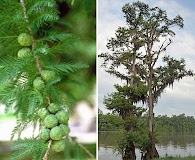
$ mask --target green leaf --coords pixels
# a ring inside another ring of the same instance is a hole
[[[31,27],[34,28],[39,28],[43,26],[43,25],[48,23],[49,22],[53,22],[58,20],[59,18],[57,14],[58,13],[44,13],[42,14],[35,19],[31,24]]]
[[[18,118],[16,122],[16,127],[15,125],[13,132],[12,130],[11,139],[12,141],[14,137],[16,134],[18,139],[19,139],[21,135],[21,134],[24,130],[30,126],[36,127],[37,123],[38,123],[37,120],[38,119],[37,115],[31,116],[33,115],[28,116],[27,114],[28,112],[27,110],[24,114],[24,110],[23,113],[24,115],[25,113],[25,118],[23,117],[20,116],[22,115],[18,115]]]
[[[55,32],[50,32],[49,35],[44,37],[39,40],[43,41],[56,42],[64,41],[76,38],[76,36],[72,34],[59,32],[53,31]]]
[[[54,64],[47,66],[44,67],[47,69],[56,70],[58,72],[62,72],[66,73],[75,72],[81,69],[87,68],[90,66],[84,63],[80,62],[78,63],[74,63],[58,64]]]
[[[34,90],[30,93],[29,98],[29,104],[28,115],[31,115],[35,113],[35,109],[40,106],[44,103],[44,100],[42,95],[39,91],[35,90]]]
[[[65,139],[65,143],[66,149],[64,151],[65,158],[67,159],[71,159],[71,144],[68,138]]]
[[[55,6],[56,4],[54,0],[49,0],[51,1],[46,0],[42,0],[42,1],[37,2],[28,10],[27,14],[31,15],[32,14],[40,12],[44,11],[43,10],[43,8],[47,8],[45,7],[50,8],[51,8]]]
[[[64,95],[60,90],[60,89],[55,86],[46,86],[46,90],[48,95],[51,99],[52,101],[58,104],[59,104],[65,108],[68,109],[70,108],[69,104],[65,101],[63,95]]]
[[[10,160],[20,160],[27,156],[32,155],[33,155],[33,159],[37,158],[35,159],[37,160],[41,160],[47,148],[47,144],[40,140],[32,139],[26,139],[22,140],[19,140],[13,143],[13,146],[12,144],[11,149],[15,151],[11,157]]]
[[[55,45],[51,47],[53,48],[50,49],[50,53],[56,55],[54,54],[61,53],[59,54],[64,54],[68,47],[69,48],[71,46],[75,45],[74,44],[78,39],[79,38],[73,35],[69,34],[70,35],[66,36],[66,40],[65,41],[61,41]]]

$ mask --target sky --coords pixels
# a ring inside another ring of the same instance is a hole
[[[169,18],[173,18],[179,14],[184,20],[184,29],[175,29],[176,36],[173,38],[173,42],[167,49],[166,54],[178,59],[184,58],[186,62],[186,69],[190,69],[195,71],[195,1],[193,0],[139,0],[145,3],[152,7],[158,7],[166,11]],[[169,115],[167,116],[177,115],[185,113],[185,115],[190,116],[195,116],[195,77],[187,77],[189,78],[184,78],[178,82],[174,82],[173,88],[167,87],[154,108],[155,116],[160,115]],[[128,3],[130,4],[137,1],[129,0],[98,0],[98,15],[97,22],[98,26],[97,37],[97,46],[98,50],[97,54],[108,52],[110,51],[106,48],[107,40],[114,36],[115,32],[119,26],[126,26],[125,18],[122,12],[122,6]],[[101,58],[97,58],[98,66],[98,102],[98,106],[105,114],[111,111],[107,110],[103,103],[104,96],[105,96],[115,91],[113,84],[121,84],[121,81],[105,72],[103,68],[100,67],[102,62]]]

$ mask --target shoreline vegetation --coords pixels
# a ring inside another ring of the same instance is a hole
[[[156,160],[195,160],[195,156],[181,157],[176,157],[168,156],[166,157],[159,158],[157,159],[153,159]]]
[[[164,140],[170,139],[174,139],[175,145],[179,142],[173,138],[176,138],[175,137],[174,134],[176,133],[179,135],[185,135],[183,139],[189,141],[189,139],[190,135],[194,135],[195,131],[195,125],[194,127],[195,119],[193,116],[188,116],[183,113],[184,114],[168,116],[166,115],[159,115],[155,116],[155,122],[154,120],[155,128],[155,134],[157,139],[155,140],[160,143],[166,142]],[[123,122],[121,118],[118,114],[108,113],[103,113],[99,108],[98,115],[98,132],[121,132],[121,136],[122,138],[123,130]],[[184,157],[184,155],[176,155],[170,156],[172,155],[171,153],[167,153],[167,155],[161,155],[162,157],[152,160],[195,160],[195,155],[191,155],[190,153]],[[143,129],[147,122],[148,114],[146,113],[141,117],[140,121],[143,125]],[[162,136],[166,136],[164,138],[160,137]],[[168,138],[166,135],[168,132]],[[109,137],[103,137],[104,139]]]
[[[159,133],[166,132],[171,133],[169,132],[176,133],[180,132],[187,133],[195,133],[195,118],[192,116],[188,116],[183,113],[184,114],[177,115],[173,115],[170,117],[166,115],[159,115],[155,117],[154,116],[155,132]],[[98,112],[98,130],[101,131],[119,131],[123,130],[123,122],[121,118],[118,114],[114,114],[110,113],[104,114],[100,109]],[[147,122],[148,114],[144,114],[141,118],[140,120],[142,124],[148,125],[146,124]]]

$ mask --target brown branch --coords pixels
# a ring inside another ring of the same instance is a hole
[[[32,41],[32,50],[34,50],[36,46],[36,43],[33,37],[33,33],[31,28],[29,22],[26,9],[25,5],[24,0],[20,0],[21,5],[23,10],[24,15],[24,19],[26,20],[28,27],[28,29],[30,33]],[[35,56],[36,62],[36,66],[38,70],[39,74],[41,74],[42,70],[41,64],[38,56]]]
[[[31,35],[32,35],[32,31],[30,27],[27,14],[25,5],[24,0],[20,0],[21,5],[23,10],[24,15],[24,19],[25,19],[28,25],[28,29],[29,29]]]
[[[32,41],[32,50],[34,50],[36,46],[36,43],[33,37],[33,33],[31,28],[29,22],[26,9],[25,5],[24,0],[20,0],[20,3],[22,7],[24,15],[24,19],[25,19],[27,23],[28,29],[30,33]],[[38,70],[39,74],[41,74],[42,70],[41,64],[38,56],[37,55],[35,56],[36,62],[36,66]],[[48,158],[47,159],[49,152],[52,142],[52,139],[49,140],[48,148],[43,158],[43,160],[47,160]],[[48,97],[47,96],[48,104],[50,104],[50,98]]]
[[[45,154],[43,158],[43,160],[47,160],[48,158],[48,156],[52,142],[52,139],[50,139],[49,142],[47,152],[46,150]]]
[[[51,103],[51,101],[49,97],[46,97],[48,102],[48,105],[52,104]]]
[[[169,41],[165,47],[164,45],[167,40],[166,38],[160,47],[157,53],[157,56],[154,61],[152,65],[153,68],[155,64],[159,57],[160,53],[166,49],[172,42],[169,38]]]
[[[35,56],[36,60],[36,66],[40,75],[41,75],[42,71],[42,69],[40,61],[38,56]]]

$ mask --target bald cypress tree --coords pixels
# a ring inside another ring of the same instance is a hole
[[[135,107],[133,105],[140,101],[147,104],[149,112],[148,127],[148,132],[149,142],[143,152],[142,157],[144,160],[148,160],[159,157],[158,153],[155,146],[154,127],[154,107],[157,103],[160,96],[166,87],[171,85],[172,86],[175,80],[179,80],[186,76],[193,76],[193,72],[185,68],[185,59],[177,60],[169,56],[164,56],[163,59],[164,65],[160,66],[156,66],[158,60],[161,54],[166,51],[167,47],[171,45],[172,39],[175,35],[173,28],[176,27],[183,28],[183,19],[179,15],[172,19],[169,19],[166,12],[157,7],[150,8],[147,4],[138,1],[132,4],[125,4],[122,9],[127,25],[126,27],[119,27],[115,34],[116,37],[109,40],[106,47],[111,50],[111,52],[99,54],[104,61],[102,66],[105,68],[105,71],[126,82],[125,86],[116,88],[118,92],[113,94],[111,99],[106,99],[105,103],[108,108],[122,111],[124,106],[127,111],[126,117],[133,117]],[[135,145],[132,138],[130,142],[132,156],[134,153],[134,149]],[[137,90],[141,92],[140,96],[135,103]],[[129,125],[131,126],[129,132],[133,132],[133,126],[130,120]],[[126,98],[117,98],[122,96]],[[133,87],[136,91],[132,91]],[[142,85],[146,86],[143,89]],[[120,93],[123,88],[122,94]],[[118,103],[122,105],[116,105]],[[129,155],[130,158],[133,158]]]
[[[130,159],[134,160],[136,159],[135,150],[135,143],[132,134],[135,130],[135,126],[137,119],[144,111],[144,109],[137,108],[136,105],[139,101],[146,102],[146,94],[148,90],[147,85],[143,83],[141,78],[139,74],[136,70],[136,66],[140,60],[136,57],[139,57],[139,50],[142,46],[144,41],[140,40],[139,37],[140,32],[137,30],[138,24],[135,24],[128,27],[130,28],[122,27],[118,28],[115,33],[115,37],[110,39],[107,44],[107,48],[111,50],[111,53],[103,53],[98,56],[103,59],[102,67],[104,67],[106,72],[120,79],[124,82],[124,85],[115,85],[117,92],[114,93],[105,98],[104,102],[107,108],[114,111],[118,112],[124,121],[124,128],[128,135],[131,135],[126,137],[124,146],[121,150],[124,160]]]

